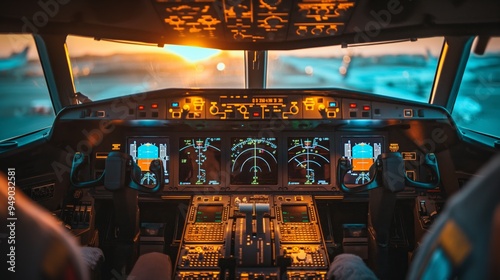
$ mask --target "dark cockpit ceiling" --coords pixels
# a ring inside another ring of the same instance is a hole
[[[0,30],[47,34],[72,34],[105,39],[137,41],[161,45],[166,44],[176,44],[195,45],[223,49],[242,49],[253,50],[276,49],[289,49],[315,46],[366,43],[371,42],[448,35],[490,35],[498,33],[500,2],[493,0],[467,1],[463,0],[443,1],[427,0],[423,1],[401,0],[376,1],[358,0],[328,0],[324,1],[296,0],[289,1],[279,0],[112,0],[105,1],[95,0],[88,1],[78,0],[41,0],[39,1],[1,1],[0,6]]]

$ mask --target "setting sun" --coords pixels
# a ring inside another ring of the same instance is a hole
[[[183,46],[169,45],[164,47],[164,49],[183,58],[185,60],[190,63],[193,63],[204,60],[219,54],[221,51],[217,49],[204,48],[188,46]]]

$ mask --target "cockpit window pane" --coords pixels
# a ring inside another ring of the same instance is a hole
[[[47,85],[37,52],[36,46],[32,35],[10,34],[0,34],[0,93],[1,97],[0,110],[0,140],[22,135],[50,126],[51,126],[55,116]]]
[[[164,88],[243,88],[245,84],[244,55],[243,51],[224,51],[212,49],[166,45],[162,48],[156,46],[142,45],[105,41],[97,41],[91,38],[68,36],[67,42],[75,83],[76,90],[87,96],[93,101]]]
[[[438,59],[443,43],[443,37],[436,37],[396,43],[362,46],[343,48],[337,46],[287,51],[270,51],[268,61],[268,79],[267,83],[269,88],[319,88],[332,87],[356,90],[365,92],[427,103],[429,99],[436,71]]]
[[[483,55],[478,55],[471,51],[453,110],[452,115],[457,124],[462,127],[498,137],[500,137],[500,126],[498,123],[498,109],[500,106],[500,37],[495,37],[490,39],[485,52]],[[475,45],[472,48],[473,51]]]

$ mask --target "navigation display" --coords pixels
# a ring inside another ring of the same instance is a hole
[[[330,183],[330,142],[328,137],[290,137],[288,140],[288,185],[322,185]]]
[[[223,205],[199,205],[197,209],[196,218],[195,223],[220,223],[222,222],[223,210]]]
[[[347,158],[351,163],[353,170],[347,173],[344,179],[345,184],[363,184],[369,182],[372,178],[372,174],[370,174],[370,168],[378,156],[382,153],[383,141],[382,137],[342,137],[343,156]]]
[[[217,137],[208,138],[204,137],[193,137],[189,138],[180,138],[179,143],[179,185],[220,185],[221,175],[221,139]]]
[[[159,159],[163,162],[164,174],[164,183],[169,184],[168,161],[169,163],[168,147],[169,145],[168,138],[152,137],[134,137],[128,139],[128,151],[130,155],[142,171],[140,182],[144,185],[156,185],[156,180],[155,175],[149,171],[150,163],[155,159]]]
[[[283,223],[306,223],[310,222],[309,218],[307,205],[281,205]]]
[[[278,183],[277,158],[277,138],[266,138],[231,138],[231,184],[236,185],[275,185]]]

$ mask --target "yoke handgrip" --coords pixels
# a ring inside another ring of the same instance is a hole
[[[78,188],[90,188],[102,185],[104,184],[105,172],[102,173],[102,174],[98,179],[90,181],[82,182],[81,183],[78,179],[78,175],[82,168],[86,157],[83,153],[77,152],[76,152],[73,158],[72,165],[70,173],[70,182],[73,187]]]
[[[134,162],[134,169],[131,173],[131,180],[129,184],[129,187],[136,190],[144,192],[152,193],[156,192],[160,190],[164,183],[164,178],[163,165],[161,160],[157,159],[151,161],[149,170],[155,175],[156,180],[156,184],[152,187],[148,187],[140,183],[137,179],[137,174],[141,174],[140,169]]]
[[[375,181],[376,176],[372,176],[374,177],[367,183],[353,187],[349,188],[345,185],[344,180],[345,175],[351,170],[352,170],[352,166],[350,162],[347,158],[343,157],[341,157],[338,162],[337,169],[337,180],[338,184],[343,192],[348,193],[356,193],[365,191],[373,189],[378,187],[376,180]]]
[[[392,192],[398,192],[403,190],[405,186],[417,188],[432,189],[436,188],[439,184],[440,180],[440,176],[436,156],[432,153],[426,154],[425,156],[424,165],[430,169],[432,176],[432,182],[418,182],[408,178],[404,169],[404,162],[400,153],[384,153],[379,155],[370,170],[373,175],[371,180],[367,183],[351,187],[347,187],[344,182],[344,178],[347,173],[352,170],[352,166],[348,159],[344,157],[339,159],[337,167],[337,182],[343,192],[348,193],[356,193],[373,189],[382,186],[384,186]]]
[[[141,170],[139,167],[128,154],[117,152],[110,152],[106,159],[106,166],[104,172],[98,179],[89,181],[82,182],[78,180],[78,175],[82,168],[83,168],[86,156],[84,154],[77,152],[73,158],[72,166],[70,174],[70,181],[73,187],[78,188],[90,188],[104,185],[105,188],[111,191],[115,191],[125,186],[129,187],[136,190],[149,193],[153,193],[159,191],[163,185],[164,179],[163,165],[161,160],[157,159],[150,162],[150,171],[155,175],[156,183],[152,188],[141,184],[137,178],[140,178]]]
[[[405,182],[407,186],[418,188],[433,189],[437,187],[440,181],[440,175],[436,157],[434,153],[430,153],[425,155],[424,163],[430,170],[432,174],[432,181],[427,183],[428,182],[420,182],[414,181],[410,179],[405,175]]]

